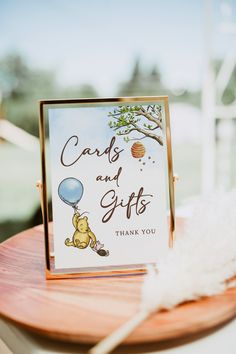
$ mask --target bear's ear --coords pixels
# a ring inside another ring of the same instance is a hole
[[[85,215],[84,218],[87,222],[88,218],[87,215],[86,217]]]

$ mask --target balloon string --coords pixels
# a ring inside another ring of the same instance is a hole
[[[90,213],[86,211],[80,214],[81,217],[82,215],[87,213],[88,214]]]
[[[81,210],[76,206],[74,207],[73,207],[75,212]],[[82,215],[87,213],[88,214],[90,213],[88,211],[85,211],[79,215],[82,216]]]

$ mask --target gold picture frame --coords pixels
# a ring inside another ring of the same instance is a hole
[[[49,216],[48,193],[47,166],[46,137],[46,112],[49,107],[71,107],[74,105],[84,105],[88,104],[95,107],[98,105],[121,104],[131,104],[140,103],[147,104],[151,102],[161,102],[163,105],[165,113],[165,133],[167,157],[166,155],[167,167],[168,194],[170,214],[169,217],[169,247],[173,247],[175,224],[175,195],[174,184],[175,180],[173,172],[172,150],[170,124],[170,116],[169,111],[168,96],[142,96],[138,97],[128,97],[106,98],[71,99],[43,100],[39,101],[39,122],[40,142],[41,164],[42,180],[36,185],[40,188],[41,206],[44,226],[45,248],[45,264],[46,278],[49,279],[80,277],[112,276],[117,275],[137,274],[144,273],[146,269],[145,265],[122,266],[103,268],[90,268],[81,272],[79,269],[70,271],[61,269],[62,270],[55,270],[54,263],[54,254],[52,238],[53,236],[49,229]]]

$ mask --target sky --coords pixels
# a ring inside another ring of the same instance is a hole
[[[35,68],[54,70],[59,83],[64,86],[92,83],[102,95],[112,95],[119,84],[129,79],[135,59],[140,57],[141,65],[145,68],[151,68],[156,64],[162,75],[164,83],[172,88],[180,88],[199,89],[201,85],[205,55],[204,12],[205,0],[183,0],[121,0],[117,1],[105,0],[31,0],[0,0],[0,57],[11,52],[20,52],[29,64]],[[213,36],[213,56],[219,57],[232,48],[235,37],[219,33],[218,25],[220,18],[220,0],[212,0]],[[236,0],[231,0],[234,12],[233,16],[235,21]]]

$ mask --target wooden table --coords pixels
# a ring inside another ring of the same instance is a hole
[[[106,336],[133,315],[137,310],[140,298],[140,288],[142,284],[143,276],[114,277],[110,278],[49,280],[45,280],[44,265],[43,230],[41,225],[32,229],[23,232],[11,238],[0,245],[0,313],[2,317],[15,325],[34,333],[62,341],[79,343],[82,349],[82,343],[91,345]],[[195,302],[184,304],[169,312],[164,311],[154,315],[137,328],[126,340],[124,344],[132,344],[134,348],[154,342],[160,347],[173,346],[196,338],[233,318],[236,312],[236,289],[231,289],[225,294]],[[180,219],[178,225],[182,224]]]

